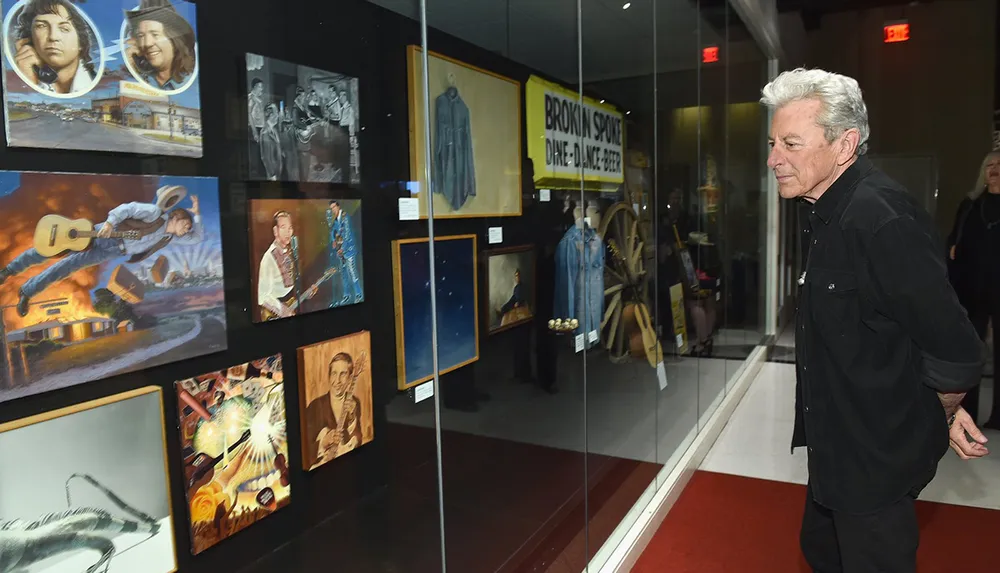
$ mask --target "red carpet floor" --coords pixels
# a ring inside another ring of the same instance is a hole
[[[798,546],[798,532],[804,506],[805,486],[699,471],[694,476],[633,569],[634,573],[810,573]],[[996,511],[919,501],[917,508],[921,527],[921,543],[918,559],[918,573],[995,573],[1000,570],[1000,511]]]

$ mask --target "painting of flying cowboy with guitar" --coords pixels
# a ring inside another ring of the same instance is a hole
[[[247,54],[247,103],[249,158],[249,179],[257,180],[340,183],[354,185],[360,183],[361,172],[358,139],[361,128],[358,101],[358,80],[352,77],[319,70],[253,54]]]
[[[250,218],[252,285],[254,301],[253,322],[270,321],[362,302],[364,298],[360,200],[296,199],[251,199],[250,204]]]
[[[1,401],[225,349],[225,323],[217,180],[204,178],[0,172],[0,223],[7,232],[0,239],[0,339],[3,343],[0,394]]]

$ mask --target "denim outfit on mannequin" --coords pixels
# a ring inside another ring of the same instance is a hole
[[[604,301],[604,248],[602,238],[581,218],[577,218],[576,224],[566,231],[556,250],[555,318],[577,318],[581,324],[575,333],[588,333],[593,330],[600,330]],[[588,336],[588,344],[596,344],[596,341],[590,341]]]

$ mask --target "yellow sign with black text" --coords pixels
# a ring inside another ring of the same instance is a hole
[[[535,185],[552,188],[579,189],[581,180],[587,190],[612,190],[624,182],[623,156],[625,139],[624,117],[614,106],[606,105],[587,97],[581,101],[579,94],[536,76],[531,76],[525,86],[526,128],[528,143],[528,154],[533,163]]]

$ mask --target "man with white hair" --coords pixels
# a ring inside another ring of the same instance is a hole
[[[949,443],[963,460],[987,455],[986,439],[960,405],[965,392],[979,382],[983,360],[982,345],[948,281],[942,247],[929,215],[903,187],[878,170],[865,156],[869,135],[867,110],[856,80],[821,70],[799,69],[781,74],[763,89],[761,103],[773,109],[768,167],[774,171],[781,197],[801,201],[802,244],[806,247],[796,326],[796,419],[792,447],[808,447],[809,484],[800,540],[805,559],[819,573],[914,573],[919,534],[913,500],[932,479]]]

